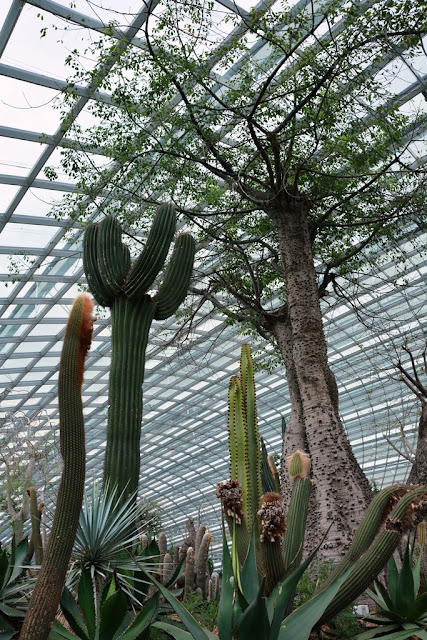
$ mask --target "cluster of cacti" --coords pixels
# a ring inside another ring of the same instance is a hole
[[[310,465],[309,457],[301,451],[294,452],[288,459],[288,466],[292,487],[288,513],[285,514],[282,497],[277,490],[277,474],[272,457],[266,457],[266,451],[261,450],[257,424],[253,362],[249,346],[243,344],[240,377],[231,377],[229,389],[229,419],[230,480],[217,484],[217,495],[222,501],[224,514],[235,542],[240,565],[245,563],[254,526],[256,530],[255,556],[259,581],[265,577],[266,593],[271,593],[277,583],[291,574],[301,563],[310,493],[312,484],[308,476]],[[427,499],[427,486],[397,485],[382,490],[374,498],[356,532],[349,551],[319,591],[321,593],[351,569],[334,600],[325,611],[322,620],[330,619],[362,593],[384,566],[398,544],[404,532],[412,526],[415,514]],[[266,493],[261,496],[261,476]],[[265,466],[261,472],[263,458]]]
[[[58,388],[60,435],[60,448],[63,461],[63,469],[58,494],[56,508],[47,547],[37,581],[35,585],[24,621],[20,637],[24,640],[44,640],[48,635],[58,608],[79,520],[83,497],[85,477],[85,438],[81,387],[83,380],[84,361],[91,342],[93,321],[93,303],[87,295],[79,295],[73,305],[66,328],[59,369]],[[38,509],[35,492],[29,491],[35,518]],[[41,542],[35,542],[35,549]],[[35,525],[33,536],[37,529]]]
[[[190,592],[192,592],[206,600],[219,599],[219,578],[217,574],[212,581],[208,563],[209,549],[212,537],[205,525],[201,524],[195,529],[193,518],[189,518],[186,525],[188,535],[181,546],[174,546],[171,554],[168,550],[167,538],[165,532],[160,532],[157,540],[159,548],[159,565],[157,573],[157,578],[160,583],[166,584],[171,575],[180,563],[185,559],[185,567],[184,572],[179,578],[175,586],[182,589],[182,599],[186,601]]]
[[[176,241],[169,265],[156,294],[151,296],[149,292],[167,256],[176,228],[175,212],[172,203],[160,207],[155,216],[143,250],[132,264],[128,246],[122,243],[122,228],[115,217],[106,217],[101,223],[91,225],[86,229],[83,245],[83,259],[84,269],[90,290],[99,305],[111,308],[112,342],[112,351],[109,384],[109,406],[106,450],[104,466],[104,482],[109,481],[111,487],[117,486],[118,493],[137,491],[140,468],[140,438],[142,414],[142,388],[145,364],[145,353],[152,320],[164,320],[173,314],[184,299],[187,292],[194,259],[195,245],[193,238],[187,234],[181,234]]]

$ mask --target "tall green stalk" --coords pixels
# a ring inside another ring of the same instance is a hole
[[[79,520],[83,497],[85,478],[85,438],[81,389],[85,356],[90,346],[92,334],[93,312],[93,303],[87,295],[80,295],[75,299],[66,328],[60,363],[58,382],[58,390],[60,425],[60,448],[63,461],[63,469],[58,494],[56,508],[48,543],[38,578],[31,597],[21,632],[20,640],[45,640],[49,633],[58,608]]]

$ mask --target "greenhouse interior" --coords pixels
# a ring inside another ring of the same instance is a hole
[[[43,0],[2,0],[0,7],[0,229],[0,454],[0,638],[136,639],[305,640],[317,638],[427,638],[427,360],[426,355],[427,195],[427,14],[425,0]]]

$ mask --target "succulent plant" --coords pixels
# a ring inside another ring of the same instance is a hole
[[[98,224],[89,225],[85,232],[83,247],[83,264],[89,288],[99,305],[111,308],[112,342],[112,351],[109,384],[109,406],[106,449],[104,468],[104,483],[109,481],[111,486],[117,486],[119,495],[136,491],[138,487],[140,467],[140,438],[142,414],[142,385],[144,377],[145,355],[152,319],[164,320],[175,312],[186,296],[193,265],[195,242],[189,234],[180,234],[176,240],[167,270],[155,296],[149,293],[166,258],[176,227],[175,212],[172,203],[160,206],[155,216],[143,250],[132,263],[128,246],[122,243],[122,228],[115,217],[108,217]]]
[[[235,576],[247,560],[250,540],[254,538],[253,549],[259,584],[264,580],[267,595],[275,591],[276,586],[296,571],[301,562],[309,500],[312,484],[309,476],[310,460],[304,452],[296,451],[288,458],[288,469],[292,488],[288,513],[284,512],[282,497],[277,491],[261,495],[260,485],[261,451],[256,418],[255,388],[253,378],[253,367],[249,345],[243,345],[240,377],[231,377],[229,389],[229,420],[230,480],[217,484],[217,495],[222,501],[224,515],[233,538],[234,563],[233,568]],[[356,532],[348,552],[316,594],[320,595],[340,582],[340,590],[321,613],[320,622],[329,620],[359,596],[379,573],[397,546],[404,532],[412,526],[416,513],[427,500],[427,486],[396,485],[382,490],[374,498]],[[273,487],[274,466],[270,476],[264,471],[264,486]],[[257,512],[259,521],[253,519],[253,506],[257,501],[259,505]],[[292,605],[293,595],[288,601],[288,614]]]

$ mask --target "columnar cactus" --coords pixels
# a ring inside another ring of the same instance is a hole
[[[115,218],[107,217],[101,223],[91,225],[86,229],[83,245],[83,264],[89,288],[99,305],[111,308],[112,340],[112,350],[109,385],[109,406],[106,449],[104,468],[104,485],[108,480],[111,487],[118,485],[118,495],[137,491],[140,468],[140,438],[142,414],[142,386],[144,375],[146,349],[152,320],[164,320],[173,314],[185,298],[193,265],[195,246],[193,238],[186,233],[177,237],[169,264],[157,293],[151,296],[149,292],[167,256],[176,228],[175,212],[172,203],[160,207],[155,216],[143,250],[132,264],[128,247],[122,243],[122,228]]]
[[[35,487],[31,486],[27,490],[30,500],[30,508],[32,532],[30,542],[31,551],[34,553],[36,565],[41,565],[43,560],[43,549],[41,533],[41,516],[44,505],[43,503],[37,504],[37,493]]]
[[[63,460],[63,470],[59,488],[55,513],[50,533],[48,544],[38,578],[33,591],[24,621],[20,637],[23,640],[44,640],[48,635],[57,611],[77,529],[83,497],[85,477],[85,439],[81,387],[83,379],[84,360],[91,343],[93,318],[93,303],[87,295],[81,295],[76,298],[67,324],[59,368],[58,387],[60,427],[60,449]]]
[[[280,493],[269,491],[261,497],[258,460],[261,454],[256,419],[249,422],[246,412],[246,395],[241,389],[250,390],[250,406],[255,407],[255,395],[253,383],[253,365],[249,364],[251,358],[249,346],[244,345],[242,349],[242,373],[240,378],[233,377],[230,382],[229,401],[229,422],[230,480],[217,484],[217,495],[222,501],[224,514],[234,535],[237,552],[241,566],[245,565],[251,532],[251,505],[258,501],[258,545],[254,547],[259,583],[264,577],[267,596],[280,581],[290,576],[300,566],[304,541],[307,514],[312,483],[308,476],[310,465],[309,457],[301,451],[294,452],[287,461],[292,488],[289,508],[286,518]],[[383,490],[375,496],[356,532],[350,550],[318,592],[324,593],[331,584],[341,580],[339,592],[323,614],[321,621],[330,619],[362,593],[384,566],[396,547],[402,535],[412,524],[414,515],[427,501],[427,486],[396,485]],[[273,488],[276,474],[272,459],[268,460],[270,472],[266,469],[266,451],[264,451],[264,487]],[[246,370],[252,372],[251,376],[243,374]],[[293,605],[290,597],[288,609]]]

